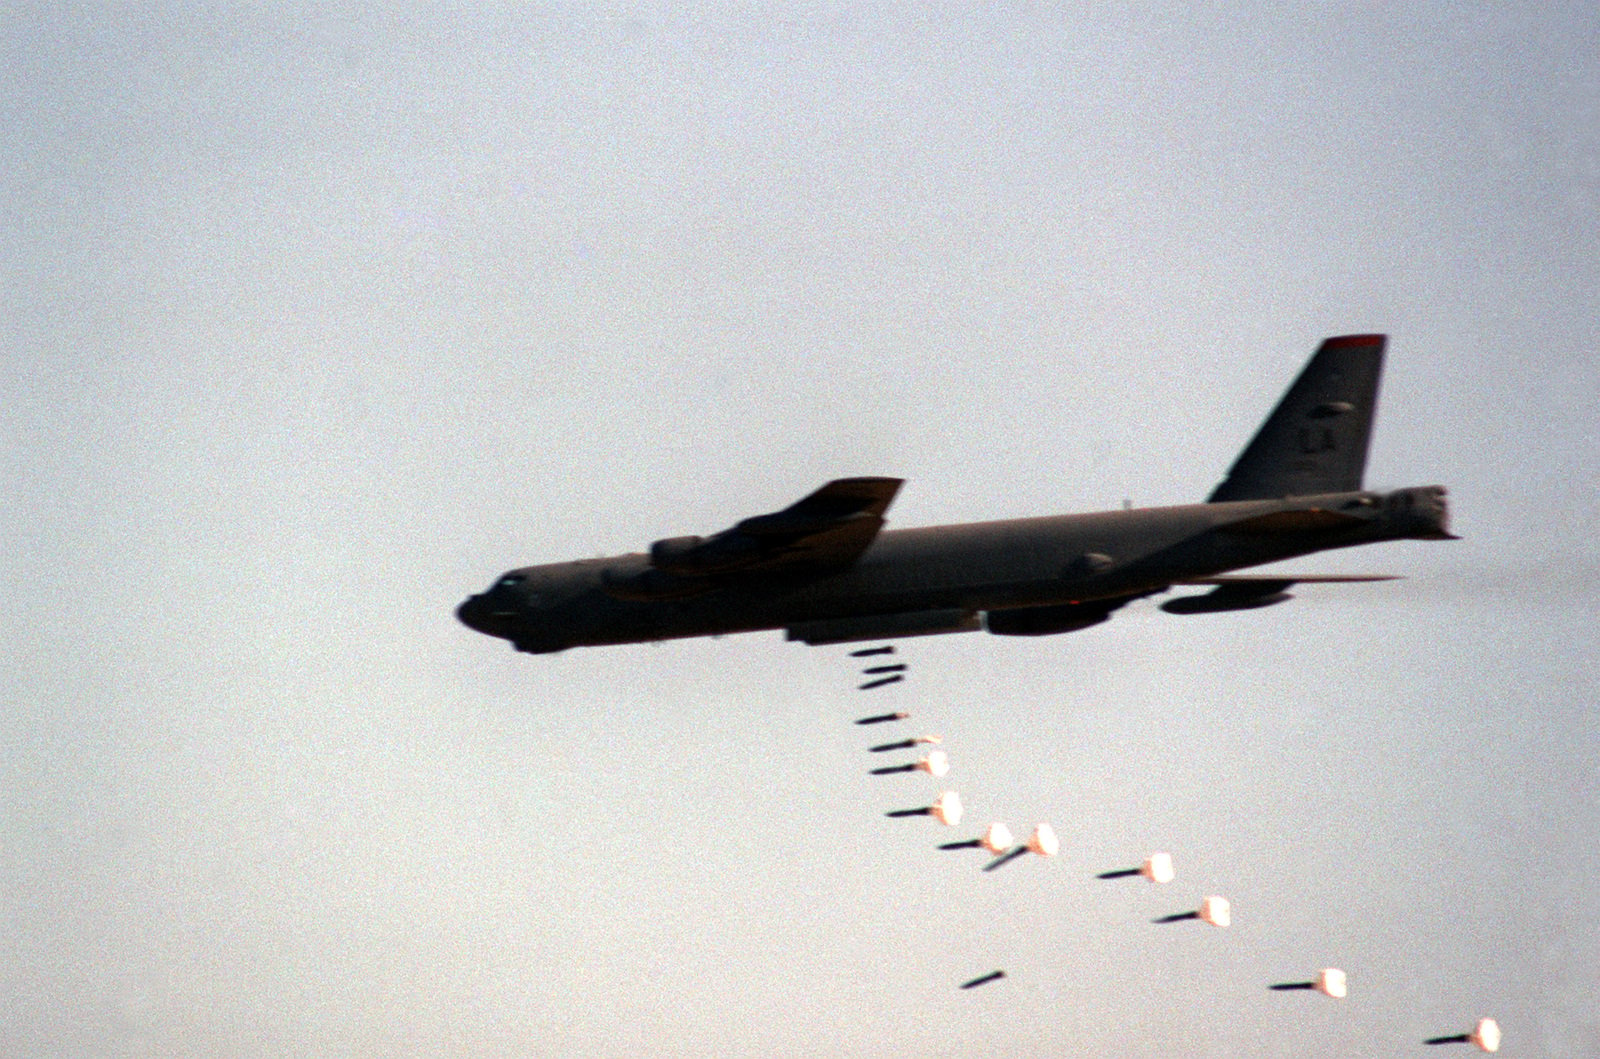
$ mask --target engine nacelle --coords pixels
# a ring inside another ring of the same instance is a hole
[[[650,550],[650,562],[653,567],[667,573],[685,576],[703,576],[732,570],[749,564],[760,558],[760,549],[756,542],[740,534],[724,533],[708,539],[697,536],[687,536],[663,539],[652,543]]]
[[[659,569],[668,570],[687,564],[698,548],[706,542],[703,537],[691,535],[657,540],[650,545],[650,557],[651,565]]]
[[[1016,636],[1043,636],[1077,631],[1106,621],[1126,600],[1088,602],[987,611],[985,615],[985,629],[992,634]]]
[[[1255,609],[1278,604],[1293,598],[1292,593],[1281,591],[1252,595],[1226,591],[1225,586],[1204,594],[1180,597],[1161,603],[1161,609],[1169,613],[1186,615]]]

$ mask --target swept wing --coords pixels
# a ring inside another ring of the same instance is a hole
[[[692,597],[755,575],[820,576],[847,568],[866,550],[883,526],[885,513],[902,483],[901,478],[859,477],[834,480],[781,511],[750,517],[710,537],[690,536],[668,538],[652,543],[644,570],[608,575],[603,582],[607,592],[618,598],[648,600]]]

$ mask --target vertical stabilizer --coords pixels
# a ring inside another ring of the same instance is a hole
[[[1286,496],[1355,491],[1360,489],[1375,410],[1386,336],[1369,334],[1334,337],[1325,340],[1212,494],[1207,502],[1280,498]]]

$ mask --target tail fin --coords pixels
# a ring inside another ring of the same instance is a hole
[[[1282,498],[1286,496],[1355,491],[1361,489],[1386,340],[1385,335],[1352,335],[1326,339],[1210,496],[1208,502]]]

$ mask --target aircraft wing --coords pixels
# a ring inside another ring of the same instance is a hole
[[[1398,575],[1374,575],[1368,574],[1346,575],[1267,575],[1224,574],[1210,576],[1179,579],[1171,582],[1176,585],[1233,585],[1273,584],[1285,586],[1301,583],[1354,583],[1377,582],[1403,579]]]
[[[827,573],[848,567],[866,550],[885,523],[884,514],[903,483],[900,478],[860,477],[834,480],[781,511],[750,517],[711,537],[678,537],[655,542],[650,549],[650,566],[665,573],[690,578],[760,572]]]

